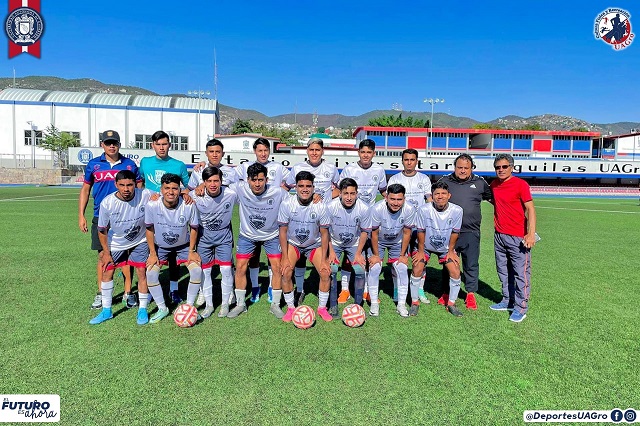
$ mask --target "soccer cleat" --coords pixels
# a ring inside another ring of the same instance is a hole
[[[168,316],[170,312],[168,308],[163,309],[159,308],[158,308],[157,312],[150,318],[149,322],[152,323],[156,323]]]
[[[416,316],[418,315],[419,307],[420,307],[419,303],[412,303],[409,310],[409,316]]]
[[[370,295],[369,293],[365,291],[363,294],[363,300],[366,300],[367,302],[371,302]]]
[[[218,317],[221,318],[227,317],[227,316],[229,313],[229,305],[223,304],[222,304],[218,313]]]
[[[123,302],[126,306],[127,310],[133,308],[138,305],[137,298],[136,300],[136,295],[132,293],[129,294],[125,296],[127,297],[123,297]]]
[[[237,302],[235,294],[236,293],[232,291],[229,296],[228,303],[230,305],[231,305]]]
[[[318,315],[325,321],[329,322],[332,321],[333,318],[329,313],[326,307],[319,307],[317,310]]]
[[[468,293],[465,300],[465,305],[468,310],[477,310],[477,305],[474,293]]]
[[[509,322],[510,321],[518,323],[523,321],[526,317],[526,313],[524,314],[521,313],[514,309],[509,318]]]
[[[202,290],[200,290],[197,297],[195,304],[195,306],[201,306],[206,303],[206,301],[203,293]]]
[[[338,308],[337,306],[333,306],[328,309],[329,314],[331,315],[333,319],[338,319],[341,317],[339,311],[338,313]]]
[[[172,291],[170,291],[170,297],[173,303],[177,305],[181,303],[182,302],[182,298],[180,296],[178,291],[176,290]]]
[[[237,317],[243,313],[247,312],[247,308],[245,304],[241,304],[243,305],[236,305],[232,310],[231,309],[227,315],[227,318],[229,318],[233,319]]]
[[[98,292],[95,296],[93,303],[91,305],[91,309],[98,309],[102,308],[102,297],[100,292]]]
[[[406,304],[404,303],[398,303],[397,308],[397,313],[402,317],[408,317],[409,315],[409,313],[406,307]]]
[[[283,318],[285,314],[284,313],[281,309],[279,305],[276,303],[272,303],[270,307],[270,311],[276,318],[281,319]]]
[[[137,314],[137,319],[136,321],[138,325],[144,325],[148,323],[149,321],[149,317],[148,313],[147,308],[139,308]]]
[[[349,300],[350,296],[350,292],[347,290],[342,290],[339,295],[338,299],[338,303],[343,304],[347,302]]]
[[[296,306],[300,306],[303,305],[305,298],[306,295],[304,291],[303,291],[299,293],[298,294],[296,298]]]
[[[379,303],[371,303],[370,308],[369,315],[372,316],[376,317],[379,316]]]
[[[205,318],[209,318],[213,313],[215,309],[214,306],[207,306],[200,314],[201,317],[207,319]]]
[[[449,299],[449,295],[445,293],[438,299],[437,303],[440,305],[447,306],[448,304]]]
[[[271,285],[269,285],[268,290],[268,299],[267,299],[269,304],[273,303],[273,297],[272,290],[273,290]]]
[[[462,312],[454,305],[456,304],[448,304],[446,308],[448,312],[455,316],[455,317],[459,317],[463,316]]]
[[[287,307],[287,310],[282,319],[285,322],[291,322],[293,317],[293,315],[295,308],[291,307]]]
[[[425,289],[419,289],[419,298],[420,302],[425,304],[429,304],[430,302],[424,290]]]
[[[113,316],[111,308],[103,308],[99,314],[88,322],[92,325],[94,325],[99,324],[113,318]]]
[[[260,287],[252,287],[251,292],[251,297],[250,299],[251,303],[258,303],[260,299]]]
[[[489,307],[491,310],[496,311],[512,311],[513,307],[509,302],[501,301],[500,303],[494,304]]]

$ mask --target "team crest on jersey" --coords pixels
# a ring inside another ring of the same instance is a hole
[[[360,219],[361,218],[357,217],[356,216],[355,221],[356,226],[358,226],[360,223]]]
[[[276,171],[273,169],[268,172],[268,174],[270,179],[274,179],[276,174]]]
[[[177,242],[179,238],[179,234],[174,233],[171,231],[163,233],[162,234],[163,239],[169,246],[173,245]]]
[[[184,215],[180,215],[178,219],[178,223],[181,225],[184,225],[185,224],[187,220],[185,216]]]
[[[253,214],[249,216],[249,224],[255,229],[261,229],[265,226],[266,222],[266,217],[261,215],[255,214]]]
[[[328,179],[329,177],[330,179],[330,173],[327,171],[324,172],[324,177]]]
[[[272,205],[274,204],[274,200],[273,199],[269,199],[267,202],[268,205]]]
[[[424,189],[424,185],[421,183],[420,182],[417,186],[419,190],[423,190]]]
[[[437,249],[445,248],[445,244],[446,238],[443,237],[439,235],[433,235],[429,237],[432,246]]]
[[[100,165],[99,164],[95,164],[97,165],[94,165],[94,170],[98,170],[100,169]]]
[[[156,169],[154,179],[155,177],[155,182],[159,184],[161,182],[162,176],[167,173],[163,170],[157,170]]]
[[[138,225],[124,231],[125,236],[123,237],[129,241],[134,241],[138,235],[140,231],[141,227]]]
[[[447,221],[447,225],[452,225],[453,221],[452,217],[451,219],[450,217]]]
[[[374,175],[372,178],[372,179],[374,182],[378,182],[379,178],[377,175]]]
[[[303,243],[309,238],[310,232],[308,229],[297,229],[295,232],[295,234],[299,241]]]
[[[313,212],[311,212],[310,217],[310,219],[314,220],[317,219],[317,213]]]
[[[353,241],[355,236],[351,233],[346,232],[344,233],[339,233],[339,236],[343,244],[349,244]]]
[[[231,206],[232,205],[228,202],[224,204],[224,208],[225,210],[229,210]]]
[[[384,233],[383,236],[385,240],[393,240],[397,239],[398,234],[396,233],[390,234],[392,233]]]
[[[139,211],[142,213],[146,212],[145,211],[145,206],[143,205],[141,205]]]

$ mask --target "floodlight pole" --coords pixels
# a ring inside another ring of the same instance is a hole
[[[429,124],[429,128],[430,130],[429,135],[429,139],[426,145],[426,148],[425,155],[428,155],[429,145],[432,145],[431,144],[433,129],[434,104],[437,103],[443,103],[446,101],[443,99],[435,98],[437,99],[429,98],[425,98],[423,102],[428,103],[431,105],[431,118]]]
[[[35,131],[38,127],[32,122],[34,121],[29,121],[27,122],[30,126],[31,130],[31,136],[32,156],[32,166],[35,170],[36,167],[35,148]]]
[[[210,91],[206,90],[202,90],[198,89],[199,90],[188,91],[188,95],[198,96],[198,103],[197,105],[198,109],[197,118],[196,141],[196,150],[200,151],[201,149],[200,133],[201,107],[201,100],[203,95],[210,96]]]

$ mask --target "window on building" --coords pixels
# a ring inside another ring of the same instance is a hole
[[[171,136],[171,149],[174,150],[180,150],[184,151],[188,150],[188,137],[186,136]]]
[[[135,134],[135,148],[138,149],[152,149],[152,135]]]
[[[510,139],[512,138],[511,135],[507,134],[495,134],[494,137],[494,139]]]
[[[25,141],[25,146],[29,146],[33,145],[32,138],[32,131],[30,130],[26,130],[24,131]],[[41,145],[43,137],[43,132],[41,131],[34,131],[35,139],[35,145],[37,146]]]

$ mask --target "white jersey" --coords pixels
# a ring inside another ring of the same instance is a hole
[[[379,245],[387,247],[393,247],[402,243],[404,228],[413,229],[415,226],[415,209],[406,202],[397,213],[391,213],[388,208],[385,200],[379,200],[371,210],[371,224],[372,230],[379,229],[378,240]]]
[[[411,177],[404,175],[403,171],[392,176],[388,181],[388,185],[395,184],[399,184],[403,185],[406,191],[405,196],[405,202],[409,203],[416,209],[425,204],[428,197],[431,196],[431,182],[429,177],[422,173],[418,172]]]
[[[330,220],[325,203],[311,203],[307,205],[300,204],[297,195],[289,195],[287,199],[283,201],[280,207],[278,217],[278,222],[280,226],[288,226],[287,233],[287,238],[289,243],[297,247],[302,248],[317,246],[321,241],[320,228],[328,228]]]
[[[290,173],[289,169],[288,169],[281,164],[273,161],[270,161],[263,165],[268,169],[268,183],[275,186],[279,186],[286,181]],[[238,180],[247,181],[247,168],[257,161],[252,161],[250,162],[246,162],[241,164],[235,169]]]
[[[177,207],[172,209],[167,208],[163,203],[162,197],[158,200],[149,202],[145,210],[145,223],[147,227],[154,226],[154,241],[159,247],[168,248],[178,247],[187,244],[190,238],[190,228],[197,229],[199,225],[198,212],[195,204],[186,205],[180,197]]]
[[[119,198],[113,193],[104,198],[100,205],[98,224],[98,230],[109,229],[109,247],[111,251],[120,251],[129,249],[134,247],[145,241],[145,209],[152,192],[146,189],[142,189],[136,188],[134,198],[129,201],[125,201]]]
[[[364,169],[357,164],[359,163],[350,163],[345,167],[340,175],[340,180],[347,178],[352,178],[358,183],[358,198],[360,199],[369,206],[373,206],[376,202],[377,193],[385,190],[387,186],[385,170],[380,165],[373,163],[369,168]]]
[[[222,183],[223,186],[229,186],[237,181],[237,176],[234,168],[230,166],[226,165],[215,166],[223,172]],[[188,184],[188,189],[192,190],[204,182],[201,176],[204,168],[199,171],[192,170]],[[212,166],[209,163],[206,167]]]
[[[340,178],[336,166],[323,160],[318,166],[311,165],[308,161],[295,164],[292,169],[286,181],[286,185],[290,188],[296,187],[296,175],[301,171],[308,171],[314,175],[314,192],[318,194],[322,197],[323,203],[329,203],[332,199],[332,191],[334,187],[338,185]]]
[[[330,218],[330,226],[329,230],[331,238],[331,242],[334,247],[358,247],[360,236],[363,231],[368,232],[371,230],[369,207],[359,199],[356,202],[352,207],[348,209],[343,206],[340,198],[336,198],[327,205]]]
[[[433,203],[429,203],[421,207],[418,211],[416,222],[416,227],[418,232],[425,232],[425,250],[438,253],[444,253],[448,251],[450,239],[452,233],[459,233],[462,223],[463,209],[459,206],[449,202],[447,207],[444,211],[439,211],[435,208]]]
[[[237,202],[237,196],[236,192],[224,186],[220,188],[220,193],[215,197],[211,197],[206,190],[204,196],[197,196],[193,190],[190,194],[199,213],[199,218],[202,234],[199,241],[209,245],[215,245],[225,241],[230,241],[232,238],[231,222],[235,205]]]
[[[277,237],[279,233],[278,220],[278,213],[280,205],[289,195],[285,190],[276,185],[266,185],[266,189],[261,195],[255,195],[251,190],[247,182],[242,181],[237,183],[236,190],[238,198],[240,218],[240,235],[254,241],[266,241]]]

